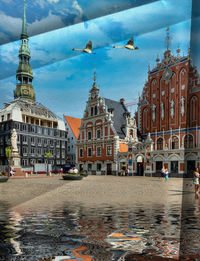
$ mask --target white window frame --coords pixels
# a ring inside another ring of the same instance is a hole
[[[106,148],[106,156],[112,156],[112,145],[107,145]],[[111,147],[111,154],[108,154],[108,147]]]
[[[92,149],[93,148],[89,147],[87,149],[87,155],[88,157],[92,157]],[[88,151],[89,153],[89,149],[91,149],[91,155],[89,155]]]
[[[101,129],[99,127],[96,131],[96,137],[97,139],[101,139]],[[98,131],[100,131],[100,137],[98,137]]]
[[[101,147],[102,146],[97,146],[96,151],[96,155],[97,157],[101,157],[101,152],[102,154]],[[100,147],[100,154],[98,156],[98,150]]]

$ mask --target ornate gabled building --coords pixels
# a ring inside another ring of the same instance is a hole
[[[71,166],[75,166],[76,162],[76,144],[79,133],[79,129],[81,125],[81,119],[65,115],[64,115],[63,119],[65,123],[65,127],[67,132],[68,132],[68,136],[67,153],[67,164]]]
[[[190,173],[192,169],[200,165],[200,111],[199,103],[200,99],[200,78],[196,68],[192,66],[192,60],[190,56],[190,50],[188,50],[188,54],[184,56],[180,56],[180,47],[176,51],[176,57],[169,48],[169,33],[167,33],[167,47],[162,60],[156,59],[157,67],[148,70],[148,79],[144,86],[143,91],[138,104],[138,110],[136,115],[138,128],[141,133],[144,142],[138,143],[138,147],[135,148],[134,159],[136,166],[135,173],[147,174],[159,172],[164,164],[169,170],[171,176],[181,176],[185,173]],[[147,137],[150,142],[146,145]]]
[[[44,163],[48,160],[45,155],[46,151],[51,151],[51,157],[49,160],[52,166],[60,166],[66,164],[67,150],[66,152],[67,144],[67,134],[63,120],[61,119],[47,108],[40,103],[36,102],[34,89],[33,86],[33,75],[30,63],[30,52],[28,44],[28,38],[26,22],[25,3],[24,4],[24,11],[21,38],[21,45],[19,51],[19,63],[16,75],[17,84],[14,93],[14,100],[5,104],[4,108],[0,110],[0,165],[7,165],[7,160],[5,154],[5,148],[11,145],[10,140],[11,134],[13,129],[16,129],[17,133],[17,139],[18,149],[21,159],[21,165],[23,168],[32,166],[36,163]]]
[[[133,142],[137,140],[137,130],[135,122],[131,117],[124,103],[124,99],[121,99],[120,102],[101,97],[99,93],[99,89],[96,83],[96,73],[94,76],[94,81],[86,107],[82,121],[76,147],[77,163],[79,170],[86,170],[90,174],[118,174],[121,168],[119,158],[120,153],[127,150],[129,140]]]

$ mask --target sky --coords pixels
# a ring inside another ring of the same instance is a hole
[[[162,0],[158,1],[116,0],[91,1],[79,0],[68,1],[60,0],[36,0],[34,1],[27,1],[26,6],[27,22],[31,55],[31,65],[34,77],[33,84],[36,95],[36,100],[61,117],[65,114],[75,117],[82,118],[93,80],[94,65],[96,67],[97,77],[97,83],[100,89],[100,95],[109,99],[118,100],[125,97],[125,103],[129,103],[137,99],[148,77],[148,66],[155,67],[157,55],[162,59],[166,46],[166,28],[170,25],[170,35],[171,39],[170,48],[175,56],[176,50],[180,45],[182,56],[187,54],[190,43],[192,0]],[[18,64],[18,55],[20,44],[19,38],[21,32],[23,9],[23,0],[1,0],[0,7],[0,69],[0,107],[3,107],[3,103],[13,100],[13,94],[16,84],[16,71]],[[124,45],[133,35],[135,43],[139,50],[132,51],[125,49],[114,49],[112,45]],[[72,51],[72,48],[84,48],[88,40],[92,40],[95,55]],[[21,8],[16,9],[17,3]]]

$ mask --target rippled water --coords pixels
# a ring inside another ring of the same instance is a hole
[[[137,206],[133,208],[127,207],[121,207],[103,206],[100,208],[89,208],[79,205],[73,205],[67,206],[57,209],[42,209],[32,212],[31,210],[20,213],[9,211],[2,207],[0,219],[1,241],[0,247],[1,259],[5,261],[24,260],[35,261],[50,257],[61,256],[66,258],[61,260],[71,260],[86,261],[95,260],[99,261],[124,260],[144,260],[143,258],[148,257],[145,260],[150,260],[150,256],[154,256],[153,260],[161,260],[161,258],[172,258],[178,261],[180,243],[181,215],[181,205],[168,205],[166,204],[147,207]],[[159,259],[154,259],[156,255]]]

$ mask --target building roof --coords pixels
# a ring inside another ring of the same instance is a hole
[[[119,153],[120,152],[128,152],[128,145],[124,143],[120,143]]]
[[[105,98],[105,103],[108,108],[113,110],[113,115],[112,119],[114,123],[114,127],[116,131],[119,136],[120,139],[124,139],[126,136],[125,132],[124,132],[126,124],[126,114],[129,113],[125,105],[120,102],[112,100]]]
[[[78,138],[79,130],[79,129],[81,125],[81,119],[68,116],[64,115],[64,116],[70,127],[75,137]]]

